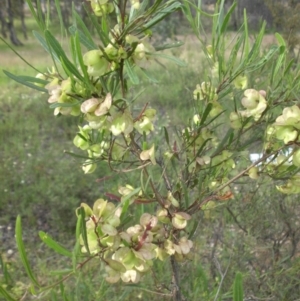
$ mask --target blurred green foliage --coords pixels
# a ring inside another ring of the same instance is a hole
[[[73,134],[76,129],[76,122],[70,118],[58,118],[54,121],[50,110],[46,105],[46,99],[17,84],[3,81],[1,86],[2,90],[0,97],[0,130],[1,148],[0,189],[1,193],[0,212],[0,225],[5,227],[13,225],[17,213],[23,217],[23,229],[27,229],[24,238],[32,258],[36,258],[33,265],[43,284],[43,277],[48,278],[50,265],[61,272],[59,278],[63,276],[68,263],[45,250],[44,246],[35,244],[38,240],[37,230],[42,230],[49,233],[67,247],[73,245],[74,240],[72,236],[76,222],[75,212],[69,208],[75,208],[82,202],[89,202],[116,188],[121,179],[115,176],[112,187],[104,180],[95,185],[96,180],[110,175],[109,168],[102,166],[93,174],[83,176],[78,158],[64,154],[64,150],[75,151],[72,142]],[[277,300],[296,300],[300,294],[299,270],[300,226],[298,219],[300,211],[299,199],[295,196],[283,196],[278,194],[270,180],[266,179],[259,185],[254,181],[246,177],[235,186],[234,199],[225,201],[217,206],[197,214],[197,228],[194,238],[196,247],[193,253],[193,261],[185,262],[181,267],[181,277],[183,293],[191,300],[214,300],[221,281],[224,281],[219,300],[233,300],[232,290],[237,270],[243,274],[244,296],[258,300],[262,298]],[[68,300],[150,300],[154,297],[160,300],[170,300],[169,296],[153,294],[147,287],[154,286],[162,291],[170,273],[161,262],[153,267],[153,272],[141,285],[108,285],[101,276],[98,266],[89,264],[79,273],[75,283],[72,277],[64,284],[46,294],[37,296],[39,300],[60,300],[62,294]],[[190,68],[168,67],[166,73],[159,69],[151,70],[159,82],[144,81],[140,90],[145,89],[143,102],[149,101],[159,109],[160,128],[168,125],[168,116],[179,124],[188,118],[187,111],[192,102],[186,99],[200,79],[199,73],[205,72],[203,64],[202,69]],[[7,251],[15,248],[12,236],[4,236],[4,230],[0,229],[4,244],[0,244],[0,252],[3,256],[0,262],[0,285],[8,289],[13,296],[20,298],[28,288],[28,282],[20,271],[18,256],[11,256]],[[194,54],[199,50],[192,46],[184,51]],[[260,75],[262,79],[268,76],[268,71]],[[128,174],[129,183],[136,181]],[[261,152],[253,148],[252,152]],[[142,205],[137,211],[143,211]],[[131,213],[138,216],[140,212]]]

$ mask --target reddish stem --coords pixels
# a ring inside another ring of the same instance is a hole
[[[148,230],[149,232],[152,228],[151,222],[150,220],[149,224],[147,224],[144,232],[136,247],[134,249],[137,251],[141,249],[144,244],[146,239],[148,235]]]

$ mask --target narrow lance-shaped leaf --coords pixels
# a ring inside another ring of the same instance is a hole
[[[161,51],[162,50],[176,48],[181,46],[185,44],[184,43],[180,41],[175,41],[177,42],[165,44],[157,46],[155,46],[155,50],[157,51]]]
[[[263,67],[274,55],[278,50],[278,47],[276,46],[272,46],[265,56],[262,57],[262,58],[251,65],[249,65],[246,70],[251,72],[258,69]]]
[[[231,136],[234,130],[235,129],[230,128],[227,132],[223,139],[222,140],[218,145],[217,149],[215,151],[212,155],[212,157],[216,155],[220,152],[225,148],[225,145],[229,139],[232,140]]]
[[[51,31],[46,30],[45,32],[45,36],[46,40],[49,44],[52,49],[60,59],[61,62],[69,72],[78,78],[78,79],[83,81],[84,80],[82,76],[77,69],[70,61],[67,57],[64,50],[62,48],[58,41],[55,38],[50,32]]]
[[[79,26],[81,30],[76,29],[79,33],[80,42],[88,48],[88,50],[97,49],[97,45],[95,44],[92,36],[91,35],[90,31],[86,26],[84,22],[82,21],[82,17],[77,13],[75,9],[73,11],[73,15],[75,18],[77,25],[78,28]],[[86,41],[85,43],[82,41]],[[90,47],[92,48],[89,48]]]
[[[286,45],[284,40],[280,34],[276,33],[275,32],[275,36],[280,46],[279,49],[279,56],[276,61],[276,64],[272,73],[271,79],[272,78],[271,82],[273,82],[275,77],[277,74],[279,70],[282,66],[285,58],[286,56]]]
[[[78,63],[78,59],[76,51],[75,41],[74,37],[71,37],[70,40],[70,46],[72,58],[73,62],[77,65]]]
[[[244,300],[243,285],[242,278],[242,274],[239,272],[238,272],[235,277],[233,288],[233,301],[242,301]]]
[[[205,109],[203,114],[202,114],[200,122],[200,126],[204,124],[209,114],[213,107],[214,106],[210,103],[209,102]]]
[[[235,43],[232,49],[226,65],[227,67],[227,69],[231,74],[233,69],[234,71],[234,67],[236,63],[236,58],[237,60],[238,55],[241,51],[241,47],[244,41],[245,41],[245,37],[242,32],[238,37],[236,42]],[[236,70],[236,72],[240,72],[240,70]]]
[[[249,40],[248,25],[248,21],[247,16],[246,9],[244,9],[244,33],[245,37],[244,52],[246,57],[248,57],[249,53]]]
[[[259,33],[255,40],[255,41],[249,54],[246,60],[246,64],[248,64],[254,60],[256,59],[260,52],[262,40],[264,36],[266,24],[266,22],[263,22],[263,24]]]
[[[79,240],[77,240],[72,253],[72,261],[73,271],[75,272],[77,268],[77,261],[78,263],[77,259],[81,252],[81,246]]]
[[[79,213],[81,217],[81,233],[84,244],[85,247],[88,253],[90,254],[90,252],[88,244],[87,232],[85,218],[85,212],[83,207],[81,207],[80,206]]]
[[[161,58],[166,59],[178,65],[178,66],[185,67],[187,64],[183,61],[173,56],[162,53],[147,53],[147,55],[149,55],[151,57],[157,58]]]
[[[72,36],[76,36],[74,35],[78,34],[80,42],[83,45],[88,49],[86,50],[94,50],[98,48],[95,44],[88,39],[85,34],[74,25],[73,25],[69,27],[69,31]]]
[[[221,34],[224,34],[227,28],[228,23],[231,17],[232,13],[234,10],[236,6],[236,2],[234,2],[229,9],[222,23],[221,30]]]
[[[148,29],[149,29],[152,27],[167,16],[169,14],[173,12],[182,7],[181,3],[176,1],[172,3],[173,2],[169,1],[159,10],[157,10],[157,12],[150,21],[147,22],[144,26],[143,30]],[[173,4],[168,4],[171,3]]]
[[[134,70],[134,68],[131,63],[127,60],[126,59],[124,63],[125,65],[125,69],[131,82],[135,85],[139,84],[139,79],[137,75]]]
[[[52,249],[59,254],[64,255],[62,256],[72,257],[72,252],[69,251],[62,246],[58,243],[53,240],[49,235],[42,231],[41,232],[40,230],[39,235],[41,239],[48,247]]]
[[[143,68],[139,68],[140,71],[150,82],[158,84],[156,83],[158,83],[160,82],[153,77],[153,76],[147,69]]]
[[[22,237],[22,230],[21,219],[20,215],[18,215],[16,221],[15,233],[16,237],[16,241],[18,250],[21,260],[22,263],[28,276],[33,283],[39,287],[41,287],[40,286],[33,273],[29,264],[29,263],[25,249]]]
[[[26,0],[26,1],[31,12],[33,16],[41,31],[44,31],[45,29],[45,24],[43,20],[44,19],[39,17],[41,17],[41,14],[38,14],[36,11],[32,2],[32,0]],[[40,2],[38,1],[34,3]]]
[[[17,76],[5,70],[3,70],[4,74],[8,76],[10,78],[17,82],[30,88],[33,89],[43,92],[48,92],[45,88],[35,85],[23,79],[25,78],[21,76]]]
[[[170,149],[171,149],[171,147],[169,143],[169,135],[166,127],[163,127],[164,132],[165,140]]]
[[[2,270],[2,275],[3,273],[5,283],[7,284],[12,283],[13,280],[12,280],[11,276],[8,271],[7,267],[7,263],[4,262],[0,253],[0,270]]]
[[[76,243],[73,250],[72,255],[72,260],[73,270],[75,273],[77,266],[77,258],[80,253],[81,250],[80,239],[81,230],[82,226],[81,227],[82,221],[82,215],[78,214],[77,218],[76,229],[75,234],[76,232]],[[84,221],[83,221],[84,223],[86,222]]]
[[[99,25],[99,21],[98,17],[92,14],[88,14],[88,15],[96,30],[98,35],[100,38],[104,46],[108,45],[110,42],[110,40],[108,36],[103,32],[100,23]]]
[[[91,88],[88,72],[87,74],[87,69],[85,65],[84,64],[81,48],[80,43],[79,33],[77,31],[74,38],[75,48],[75,49],[77,57],[79,64],[84,76],[86,85],[90,86]]]
[[[34,70],[38,72],[39,73],[43,73],[40,71],[26,60],[10,45],[0,36],[0,40],[6,44],[6,47],[7,45],[10,49],[11,50],[26,64]]]
[[[222,0],[218,1],[219,5],[218,10],[219,14],[218,12],[217,25],[217,31],[219,40],[220,40],[221,34],[222,33],[221,30],[224,19],[224,4],[225,0]]]
[[[59,0],[55,0],[55,4],[56,10],[58,14],[59,20],[61,31],[61,35],[63,36],[64,29],[64,25],[63,18],[60,5],[60,1]],[[50,8],[49,11],[50,13]]]
[[[199,157],[205,146],[211,139],[212,138],[207,138],[209,139],[206,139],[199,149],[198,149],[196,154],[194,155],[192,160],[189,162],[188,166],[190,166],[197,158],[198,157]],[[195,137],[187,147],[187,148],[195,142],[200,135],[200,134],[196,137]]]
[[[121,216],[121,220],[124,219],[125,216],[127,211],[130,204],[130,198],[138,193],[142,189],[139,187],[133,190],[133,191],[122,198],[122,204],[120,205],[124,206],[122,208]]]
[[[149,4],[149,0],[143,0],[140,4],[140,6],[138,10],[131,6],[131,10],[129,16],[129,23],[134,20],[135,22],[138,17],[143,15],[145,11]]]
[[[128,208],[130,204],[130,199],[128,199],[124,201],[123,200],[122,205],[123,205],[121,214],[120,219],[122,222],[123,224],[124,218],[126,218],[126,214],[128,210]]]
[[[41,45],[46,51],[47,52],[51,55],[54,64],[56,67],[56,62],[58,62],[60,63],[59,57],[49,48],[49,46],[44,38],[38,32],[34,31],[33,30],[33,34],[38,41]],[[57,66],[56,69],[57,71]]]
[[[5,299],[7,301],[18,301],[12,297],[11,296],[5,289],[5,288],[0,285],[0,296],[2,295]]]

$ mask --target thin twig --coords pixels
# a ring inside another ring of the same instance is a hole
[[[230,208],[230,207],[227,206],[226,208],[227,210],[233,218],[235,222],[241,230],[245,232],[247,235],[248,233],[248,231],[241,225],[237,219],[237,218],[234,214]]]
[[[215,301],[217,300],[222,286],[226,275],[228,271],[230,264],[231,259],[230,257],[229,263],[224,273],[222,271],[219,263],[216,257],[213,258],[215,259],[213,259],[217,269],[221,276],[221,280],[216,294],[214,300]]]
[[[216,193],[223,189],[236,180],[242,176],[246,173],[253,167],[254,167],[260,163],[264,161],[270,157],[274,155],[284,148],[285,146],[284,144],[284,146],[272,153],[264,155],[264,156],[255,162],[251,164],[251,165],[241,172],[235,176],[227,182],[220,186],[215,190],[214,189],[214,193]]]
[[[176,301],[182,301],[182,297],[179,282],[180,282],[179,277],[178,264],[175,259],[174,256],[171,256],[170,261],[171,261],[172,273],[173,273],[172,278],[172,284],[173,286],[171,290],[172,292],[173,300]]]

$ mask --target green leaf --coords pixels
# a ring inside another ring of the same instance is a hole
[[[166,127],[164,126],[163,128],[164,132],[165,140],[167,144],[169,147],[170,149],[169,139],[169,135]]]
[[[208,103],[205,109],[203,114],[202,114],[200,122],[200,126],[204,124],[209,114],[213,107],[213,104],[212,103]]]
[[[242,34],[240,34],[237,39],[237,40],[234,45],[232,49],[226,65],[226,69],[229,71],[233,70],[236,62],[236,60],[241,51],[241,48],[242,44],[245,40],[245,36]],[[239,69],[238,71],[235,72],[239,72]]]
[[[271,82],[272,84],[279,70],[283,65],[284,60],[285,62],[286,52],[286,44],[283,38],[280,34],[276,33],[275,32],[275,36],[280,46],[279,49],[279,55],[276,61],[276,64],[273,70],[271,78]],[[282,78],[282,76],[279,77]]]
[[[131,192],[122,198],[122,202],[124,202],[131,198],[133,196],[139,193],[141,189],[140,187],[139,187],[135,189]]]
[[[12,297],[11,296],[0,284],[0,295],[2,295],[5,299],[7,301],[18,301]]]
[[[64,275],[69,274],[73,272],[73,269],[60,269],[62,270],[58,270],[50,271],[49,274],[54,276],[57,275]]]
[[[26,0],[26,1],[31,12],[35,20],[35,22],[39,27],[41,31],[43,31],[45,30],[45,26],[44,19],[42,16],[41,18],[42,14],[40,12],[40,4],[38,7],[38,13],[37,13],[31,0]],[[38,1],[34,3],[37,4],[35,3],[40,2]]]
[[[21,79],[28,82],[38,83],[39,84],[46,85],[50,82],[49,81],[41,79],[36,77],[21,75],[22,76],[17,76]]]
[[[7,267],[7,263],[4,262],[0,253],[0,270],[2,270],[2,273],[4,278],[4,282],[5,284],[10,285],[14,282],[13,281],[10,274],[9,273]]]
[[[131,8],[129,16],[129,23],[133,20],[135,20],[144,13],[149,4],[149,0],[143,0],[140,4],[140,6],[138,10],[134,9],[134,8],[132,5]]]
[[[285,77],[288,73],[292,67],[295,62],[294,58],[293,60],[292,58],[291,60],[287,65],[287,66],[284,71],[283,77]]]
[[[5,70],[3,70],[3,73],[10,78],[19,83],[33,89],[43,92],[48,92],[48,90],[42,87],[35,85],[31,83],[33,78],[24,76],[17,76]],[[37,79],[35,82],[39,82],[41,81]],[[29,83],[28,79],[32,79],[30,81]]]
[[[159,83],[159,81],[154,78],[152,74],[150,74],[150,72],[144,68],[139,68],[139,69],[144,76],[145,74],[145,76],[150,82],[155,83]]]
[[[2,40],[6,45],[7,46],[19,57],[22,61],[34,70],[38,72],[39,73],[43,73],[40,71],[26,60],[9,44],[0,36],[0,40]]]
[[[198,229],[199,225],[199,220],[194,220],[196,219],[192,220],[192,224],[191,222],[192,225],[189,230],[188,240],[189,238],[189,240],[192,239],[195,234],[197,229]]]
[[[77,260],[78,254],[79,256],[81,252],[80,237],[82,225],[82,215],[78,214],[77,213],[79,211],[76,211],[77,217],[76,229],[75,234],[76,232],[76,243],[72,252],[72,259],[73,271],[75,272],[77,268]],[[84,221],[83,221],[84,223],[86,222]]]
[[[185,44],[181,41],[177,41],[175,42],[166,44],[157,46],[155,46],[155,50],[158,51],[164,50],[166,49],[170,49],[182,46],[183,45]]]
[[[62,103],[54,102],[56,103],[51,103],[53,104],[49,105],[49,108],[54,109],[52,108],[63,107],[73,107],[79,104],[77,103],[79,102],[69,103]]]
[[[135,85],[138,85],[139,83],[139,79],[135,71],[134,70],[134,66],[132,66],[132,64],[127,60],[125,60],[124,65],[125,65],[125,69],[131,82]]]
[[[122,222],[123,225],[124,219],[125,218],[127,217],[126,214],[128,210],[128,208],[130,204],[130,199],[128,199],[124,201],[123,200],[122,205],[123,205],[121,214],[120,219]]]
[[[22,230],[21,219],[20,215],[18,215],[16,221],[15,234],[18,251],[23,265],[28,276],[33,283],[39,287],[40,287],[39,283],[38,282],[34,276],[29,264],[29,263],[25,249],[23,242],[22,235]]]
[[[64,25],[63,18],[60,5],[60,1],[59,0],[55,0],[55,4],[56,10],[58,14],[59,21],[61,30],[61,35],[63,35],[64,29]],[[50,8],[48,11],[50,12]]]
[[[284,46],[285,49],[286,47],[286,43],[284,39],[280,34],[276,32],[275,35],[276,38],[280,46]]]
[[[73,157],[78,158],[85,159],[86,160],[90,158],[91,157],[83,155],[72,153],[74,152],[67,151],[65,151],[63,152]]]
[[[105,35],[106,36],[110,35],[109,34],[109,30],[110,31],[106,16],[104,16],[106,15],[102,16],[101,21],[101,25],[102,31]]]
[[[88,51],[89,50],[93,50],[98,49],[98,48],[94,42],[90,40],[87,36],[74,25],[73,25],[69,27],[69,31],[72,36],[78,35],[80,43],[86,47]]]
[[[256,70],[263,67],[273,56],[278,50],[278,47],[273,45],[267,53],[259,60],[257,59],[253,64],[248,66],[247,68],[248,72]],[[281,65],[281,62],[280,63]],[[280,65],[279,66],[280,68]]]
[[[248,21],[247,16],[246,9],[244,9],[244,26],[245,40],[245,44],[244,48],[245,50],[244,52],[246,57],[248,57],[249,53],[249,38],[248,25]]]
[[[222,0],[218,1],[219,6],[217,7],[219,8],[215,8],[218,10],[217,25],[216,27],[217,29],[218,40],[220,40],[221,34],[221,30],[224,19],[224,4],[225,0]]]
[[[192,8],[191,10],[192,5],[189,5],[188,1],[183,1],[183,7],[182,5],[181,10],[185,16],[185,17],[188,21],[192,28],[195,33],[198,33],[198,28],[194,20],[194,15],[193,17],[194,12],[192,12]],[[197,17],[199,15],[198,11],[197,13]]]
[[[84,63],[81,49],[80,42],[79,34],[77,31],[74,38],[75,50],[80,67],[83,73],[85,79],[85,83],[89,86],[90,86],[90,89],[92,89],[92,87],[90,84],[89,76],[87,72],[87,68]]]
[[[233,288],[233,301],[243,301],[244,299],[243,287],[242,274],[239,272],[238,271],[235,277]]]
[[[120,219],[123,221],[128,209],[129,205],[130,205],[130,201],[131,197],[132,197],[140,192],[141,188],[142,187],[139,187],[135,189],[128,194],[123,198],[122,199],[122,205],[121,203],[122,207],[123,205]]]
[[[232,139],[232,134],[234,131],[234,129],[230,128],[227,132],[226,134],[222,140],[218,145],[217,148],[212,155],[212,157],[215,156],[225,148],[225,145],[227,141],[231,141]]]
[[[184,67],[188,65],[183,61],[171,55],[169,55],[161,53],[147,53],[147,55],[149,55],[151,57],[157,58],[161,58],[166,59],[178,65],[179,66]]]
[[[84,245],[89,255],[90,253],[90,252],[88,244],[87,231],[86,226],[85,215],[85,211],[83,207],[80,207],[78,211],[79,211],[79,215],[81,216],[81,226],[80,224],[82,238],[84,242]]]
[[[68,70],[64,70],[67,72],[65,73],[70,73],[77,77],[79,80],[84,81],[84,79],[77,69],[77,67],[73,65],[67,57],[64,51],[59,43],[51,33],[50,31],[46,30],[45,32],[45,36],[46,40],[49,44],[56,55],[59,57],[62,64]]]
[[[77,25],[77,27],[79,26],[82,31],[81,31],[77,28],[77,29],[81,43],[86,46],[88,50],[98,49],[97,45],[94,42],[91,32],[86,26],[84,22],[82,21],[82,17],[77,13],[75,9],[73,11],[73,15],[75,18]]]
[[[34,31],[33,30],[33,34],[38,41],[41,45],[46,51],[47,52],[50,54],[51,54],[52,58],[56,60],[54,61],[60,62],[59,57],[55,54],[57,53],[52,52],[50,48],[49,47],[49,46],[44,38],[44,37],[41,36],[38,32]]]
[[[248,63],[248,64],[256,59],[259,54],[261,50],[261,46],[262,40],[264,36],[266,24],[266,22],[263,22],[262,26],[258,35],[255,39],[255,41],[249,54],[247,58],[246,59],[246,63]]]
[[[222,23],[221,30],[221,34],[224,34],[227,28],[228,23],[233,12],[236,6],[236,2],[233,2],[233,3],[229,9]]]
[[[205,146],[211,139],[212,138],[209,138],[205,140],[201,146],[197,151],[196,155],[193,158],[189,163],[188,165],[191,165],[197,158],[198,157],[199,157]],[[186,147],[188,147],[194,143],[200,135],[199,133],[199,135],[195,137],[191,143]]]
[[[130,198],[137,194],[138,194],[141,189],[140,187],[139,187],[135,189],[130,193],[124,197],[123,196],[121,205],[123,206],[122,209],[121,216],[121,220],[123,219],[127,211],[130,204]]]
[[[73,272],[76,272],[77,268],[77,261],[78,263],[77,259],[78,257],[81,253],[81,247],[79,239],[77,240],[72,253],[72,260]]]
[[[42,231],[41,232],[40,230],[39,235],[41,239],[48,247],[52,249],[57,253],[63,255],[63,256],[72,257],[72,252],[69,251],[59,244],[52,239],[49,235]]]
[[[88,13],[88,15],[96,30],[98,35],[99,36],[102,43],[103,43],[104,47],[108,45],[110,42],[109,36],[105,35],[105,34],[102,30],[102,28],[100,24],[99,23],[99,18],[93,14]]]
[[[160,9],[155,10],[156,14],[153,11],[152,16],[153,16],[150,21],[147,22],[143,27],[143,31],[152,27],[167,16],[169,14],[170,14],[178,9],[180,9],[182,6],[180,2],[174,1],[168,1],[163,5],[162,5]],[[152,12],[148,12],[148,14],[150,13]]]

